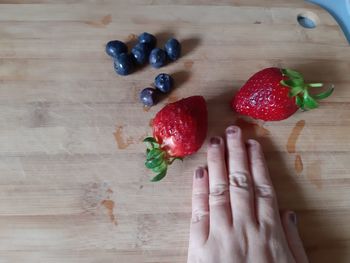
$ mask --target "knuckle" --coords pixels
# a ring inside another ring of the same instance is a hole
[[[209,201],[210,205],[218,205],[226,203],[229,201],[228,190],[228,185],[226,184],[220,184],[213,186],[209,195]]]
[[[228,187],[227,184],[218,184],[214,186],[213,186],[210,191],[210,196],[218,196],[222,195],[226,192],[228,191]]]
[[[229,199],[227,194],[222,194],[224,195],[218,195],[210,196],[209,200],[209,204],[212,206],[215,205],[220,205],[225,204],[229,202]]]
[[[248,173],[246,172],[236,171],[231,173],[230,172],[229,178],[230,186],[244,189],[248,189],[250,185]]]
[[[264,198],[274,199],[275,197],[275,195],[273,187],[270,185],[259,185],[255,186],[255,195],[259,197]]]
[[[201,199],[208,198],[208,192],[206,191],[197,191],[193,192],[193,198],[197,199]]]
[[[199,222],[204,219],[204,218],[209,216],[209,212],[207,210],[201,209],[195,209],[194,211],[193,209],[192,216],[192,220],[191,218],[192,223],[196,223]]]

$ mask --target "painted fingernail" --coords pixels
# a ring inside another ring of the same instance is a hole
[[[247,142],[247,146],[249,147],[253,147],[257,145],[257,142],[255,140],[249,139]]]
[[[195,177],[196,179],[200,179],[203,178],[204,174],[203,169],[202,168],[198,168],[195,173]]]
[[[237,133],[237,128],[232,126],[230,128],[229,126],[226,130],[227,135],[235,135],[233,134]]]
[[[210,139],[210,143],[212,146],[216,146],[220,144],[220,139],[217,137],[213,137]]]
[[[289,214],[289,218],[291,222],[295,225],[297,225],[297,217],[295,212],[291,211]]]

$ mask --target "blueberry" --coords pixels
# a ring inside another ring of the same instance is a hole
[[[114,41],[109,41],[106,45],[106,53],[110,56],[116,58],[119,54],[123,53],[127,53],[128,49],[125,43],[122,42],[118,40],[112,40]]]
[[[139,34],[138,41],[140,43],[145,43],[149,44],[151,50],[152,49],[156,47],[157,40],[155,36],[149,33],[145,32],[140,35]]]
[[[130,55],[126,53],[120,53],[114,60],[114,66],[116,73],[118,73],[120,75],[127,75],[131,73],[133,69],[133,63],[132,59]]]
[[[173,84],[173,78],[169,75],[164,73],[160,73],[155,79],[155,84],[156,88],[160,90],[160,91],[164,93],[168,93],[172,88]]]
[[[151,88],[144,88],[140,93],[140,100],[144,105],[149,107],[153,106],[156,102],[155,89]]]
[[[136,63],[141,65],[146,63],[148,61],[149,55],[151,50],[149,44],[145,43],[138,43],[132,48],[131,52],[133,56]]]
[[[165,46],[165,50],[169,59],[174,61],[178,59],[180,57],[181,53],[181,45],[178,40],[174,39],[175,38],[171,38],[166,42]]]
[[[159,68],[165,65],[166,61],[166,54],[164,50],[157,48],[156,48],[152,50],[149,57],[149,63],[155,68]]]

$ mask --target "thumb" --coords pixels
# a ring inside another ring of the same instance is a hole
[[[307,263],[308,261],[303,245],[298,232],[297,225],[297,218],[295,212],[291,211],[286,211],[288,212],[283,213],[281,217],[282,217],[282,223],[289,247],[297,263]]]

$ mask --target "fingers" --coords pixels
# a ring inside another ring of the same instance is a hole
[[[307,263],[308,261],[303,245],[298,232],[297,225],[297,220],[296,215],[293,211],[289,211],[282,214],[282,223],[285,234],[287,238],[287,242],[296,262],[301,263]]]
[[[255,202],[256,216],[259,224],[264,224],[273,225],[280,222],[277,204],[274,190],[268,173],[267,168],[261,147],[257,141],[253,140],[248,140],[247,144],[247,148],[250,164],[250,168],[254,185]]]
[[[248,222],[249,223],[256,222],[254,211],[254,202],[252,188],[252,181],[249,169],[246,147],[245,143],[243,141],[241,129],[236,126],[231,126],[226,129],[227,148],[230,191],[230,201],[232,210],[233,222],[234,227]]]
[[[231,226],[232,222],[232,217],[229,200],[228,185],[228,181],[226,168],[225,155],[224,142],[222,138],[218,137],[213,137],[210,141],[207,158],[208,160],[209,182],[209,188],[210,192],[209,196],[210,214],[210,229],[214,231],[218,229],[225,230],[225,227]]]
[[[194,175],[193,180],[192,205],[192,217],[190,229],[190,245],[201,245],[205,243],[208,237],[209,231],[209,209],[208,196],[209,192],[208,175],[206,169],[202,168],[197,168]]]

